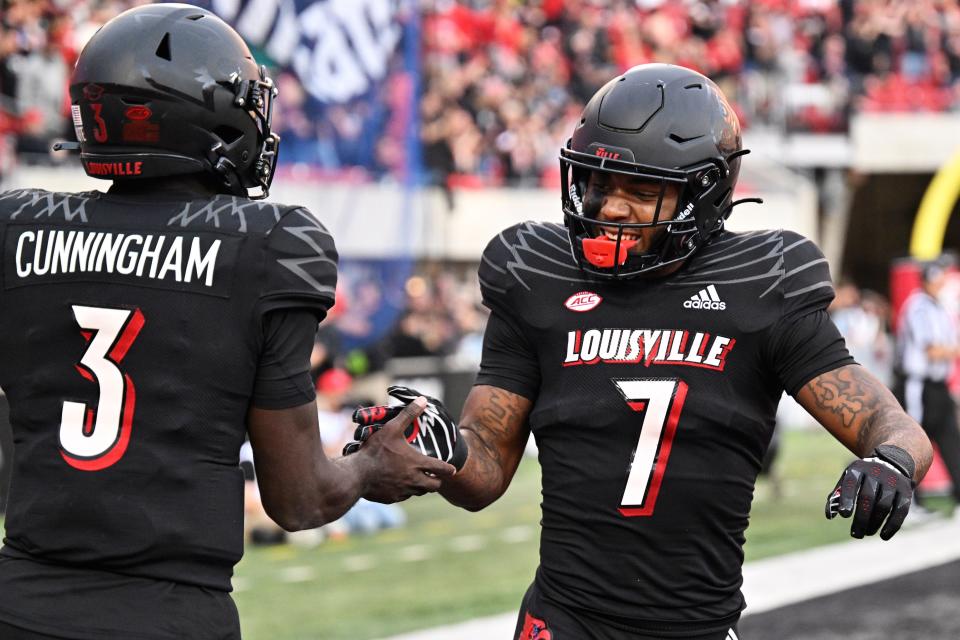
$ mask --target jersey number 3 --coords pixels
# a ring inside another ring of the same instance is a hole
[[[625,516],[649,516],[653,514],[657,498],[666,469],[675,433],[687,391],[687,384],[677,379],[615,379],[613,381],[631,409],[643,414],[639,439],[633,458],[619,510]]]
[[[144,318],[140,310],[80,306],[72,305],[73,313],[88,346],[76,368],[81,376],[99,385],[99,401],[94,409],[81,402],[67,401],[63,403],[59,440],[62,458],[74,468],[86,471],[99,471],[116,463],[124,454],[129,443],[135,404],[135,387],[130,377],[119,366],[144,325]]]

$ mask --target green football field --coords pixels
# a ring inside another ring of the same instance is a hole
[[[538,560],[539,468],[535,460],[525,458],[508,492],[496,503],[476,515],[453,508],[436,495],[413,500],[404,505],[410,519],[405,529],[326,543],[310,550],[288,546],[250,549],[236,571],[237,600],[246,640],[303,639],[369,639],[515,609],[533,576]],[[781,477],[780,498],[775,497],[772,483],[762,479],[757,489],[746,550],[748,560],[849,539],[848,522],[828,522],[823,516],[823,501],[851,456],[824,431],[786,432],[778,472]]]
[[[514,610],[533,576],[538,561],[539,469],[535,460],[525,458],[509,491],[494,505],[475,515],[452,507],[435,495],[411,500],[404,504],[410,522],[403,529],[327,542],[310,549],[287,545],[250,548],[235,572],[235,599],[240,611],[245,640],[364,640]],[[779,498],[768,480],[759,481],[745,549],[748,561],[795,550],[849,539],[849,521],[826,521],[822,512],[824,499],[851,456],[824,431],[785,432],[777,471],[781,478]]]

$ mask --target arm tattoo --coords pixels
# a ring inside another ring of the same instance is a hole
[[[818,407],[823,411],[831,413],[839,419],[844,428],[849,428],[853,426],[855,420],[869,400],[865,394],[865,390],[858,386],[852,374],[843,368],[816,377],[806,385],[812,391]]]
[[[440,491],[455,503],[480,508],[500,496],[508,484],[519,460],[517,447],[522,454],[523,443],[517,444],[520,438],[525,444],[526,420],[531,405],[528,399],[494,387],[488,387],[484,392],[477,406],[470,407],[470,399],[460,429],[469,438],[470,452],[467,465],[461,473],[445,483],[445,490]]]
[[[814,401],[813,413],[827,428],[839,426],[841,431],[852,430],[856,441],[856,452],[862,456],[867,455],[881,444],[891,444],[901,447],[913,457],[917,465],[918,475],[922,477],[930,463],[930,450],[927,438],[915,421],[907,415],[887,388],[859,365],[848,365],[816,377],[806,385]]]
[[[489,458],[489,462],[500,462],[501,458],[500,452],[492,442],[491,436],[498,432],[502,432],[505,418],[507,413],[501,405],[501,400],[496,392],[491,395],[489,403],[483,407],[481,414],[460,428],[472,432],[482,447],[484,456]]]
[[[522,399],[518,396],[496,388],[491,388],[487,401],[476,418],[462,425],[461,428],[472,433],[483,449],[483,457],[487,459],[487,463],[499,468],[503,461],[503,453],[498,444],[512,439],[513,435],[512,431],[516,429],[518,421],[522,421],[525,417],[521,408]]]

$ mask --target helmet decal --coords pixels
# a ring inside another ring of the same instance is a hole
[[[583,215],[583,203],[577,191],[576,186],[572,181],[569,186],[568,193],[569,197],[572,202],[574,206],[576,211],[579,215]]]
[[[719,109],[723,116],[723,125],[717,141],[717,146],[723,153],[727,155],[735,153],[740,150],[742,145],[740,124],[735,112],[723,94],[718,91],[714,94],[719,103]]]
[[[96,102],[100,100],[104,91],[103,87],[93,83],[87,83],[83,89],[83,94],[86,99],[91,102]]]
[[[132,106],[127,109],[124,114],[127,119],[139,121],[149,119],[152,115],[150,108],[142,105],[135,105],[137,106]]]

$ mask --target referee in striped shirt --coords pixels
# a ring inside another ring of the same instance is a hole
[[[897,336],[898,369],[895,392],[906,412],[918,422],[937,446],[952,481],[954,501],[960,502],[960,431],[958,427],[955,404],[946,384],[955,360],[960,356],[960,342],[954,320],[938,298],[946,282],[946,268],[940,261],[922,264],[922,288],[911,294],[905,301]]]

